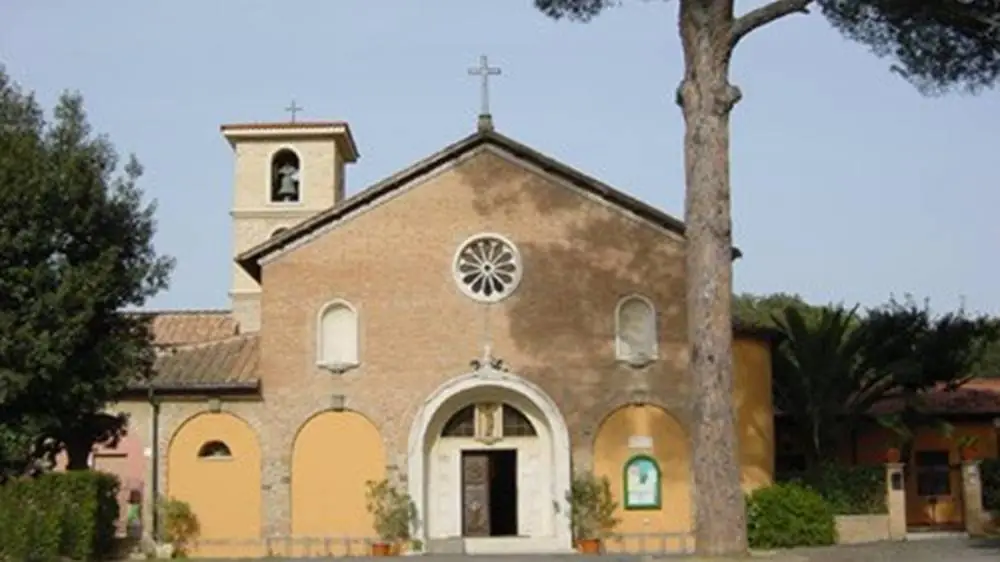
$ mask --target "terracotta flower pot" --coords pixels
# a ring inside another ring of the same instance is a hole
[[[901,458],[901,453],[899,448],[894,447],[890,447],[886,453],[886,462],[891,463],[899,463]]]
[[[389,543],[375,542],[377,543],[373,543],[371,548],[372,556],[377,557],[387,557],[393,555],[393,545]]]
[[[601,550],[601,543],[600,539],[581,539],[577,541],[577,550],[583,554],[599,554]]]

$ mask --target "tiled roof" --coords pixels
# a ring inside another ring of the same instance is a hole
[[[171,311],[139,312],[139,314],[150,318],[155,345],[163,347],[181,346],[202,343],[230,338],[240,333],[238,325],[227,310],[179,310]]]
[[[179,388],[233,387],[251,387],[257,384],[256,370],[259,356],[258,338],[256,334],[250,334],[213,342],[166,349],[158,356],[155,365],[154,387]]]
[[[943,387],[924,394],[922,412],[945,415],[995,415],[1000,416],[1000,379],[984,379],[972,379],[956,390],[948,390]],[[869,411],[870,415],[878,416],[898,412],[903,404],[902,398],[895,397],[885,399],[875,404]],[[775,415],[782,416],[786,414],[775,408]]]
[[[924,406],[922,410],[928,413],[965,415],[974,414],[986,415],[993,414],[1000,414],[1000,380],[988,379],[973,379],[956,390],[936,389],[923,395]],[[875,415],[891,413],[899,410],[902,405],[902,400],[898,398],[891,398],[878,403],[870,410]]]

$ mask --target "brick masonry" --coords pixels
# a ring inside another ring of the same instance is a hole
[[[575,465],[589,467],[594,436],[602,420],[614,410],[635,400],[636,389],[647,389],[646,402],[664,407],[686,428],[691,418],[685,324],[683,239],[672,233],[567,186],[492,149],[480,148],[473,156],[344,220],[335,228],[263,264],[260,335],[262,402],[223,402],[223,410],[243,418],[258,435],[263,456],[262,479],[264,534],[283,535],[290,531],[290,460],[295,434],[311,416],[329,409],[334,395],[345,395],[347,408],[363,414],[380,430],[390,467],[405,473],[407,440],[411,422],[421,403],[443,382],[470,371],[469,361],[481,355],[488,325],[494,354],[503,359],[511,371],[539,385],[557,403],[569,426]],[[488,309],[460,294],[451,277],[453,255],[464,239],[482,232],[497,232],[515,242],[525,264],[523,281],[514,296]],[[660,359],[641,369],[633,369],[614,361],[615,303],[632,292],[650,297],[657,308]],[[316,367],[317,313],[332,299],[346,299],[360,312],[360,366],[340,376]],[[169,440],[185,420],[208,409],[207,401],[170,402],[163,406],[158,447],[161,460],[160,489],[166,491]]]

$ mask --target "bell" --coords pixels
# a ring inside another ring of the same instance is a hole
[[[279,198],[285,200],[294,199],[297,194],[297,190],[291,178],[287,176],[282,178],[277,194]]]
[[[298,190],[295,177],[297,170],[290,166],[286,166],[279,170],[280,183],[279,188],[276,194],[278,199],[287,201],[296,199],[298,195]]]

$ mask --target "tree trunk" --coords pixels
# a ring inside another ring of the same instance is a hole
[[[685,117],[686,229],[687,309],[690,365],[693,393],[693,420],[691,431],[694,483],[694,528],[697,553],[709,556],[743,554],[748,551],[745,505],[740,479],[739,451],[735,421],[732,344],[732,246],[729,165],[729,112],[739,99],[739,91],[728,83],[733,0],[681,0],[679,25],[685,60],[685,75],[677,96]]]
[[[67,463],[66,470],[72,471],[77,470],[88,470],[90,467],[88,462],[92,451],[91,443],[87,442],[73,442],[66,444]]]

